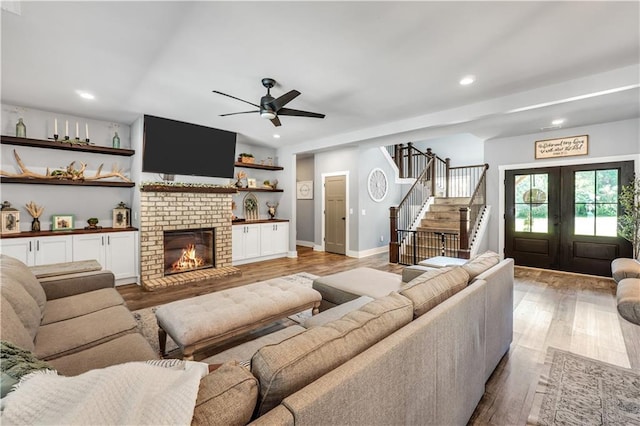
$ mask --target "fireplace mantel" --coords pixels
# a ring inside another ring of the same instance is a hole
[[[143,184],[140,188],[140,192],[160,192],[183,193],[207,193],[230,194],[238,193],[236,189],[231,187],[198,186],[174,184],[170,185],[159,183],[154,183],[152,184]]]

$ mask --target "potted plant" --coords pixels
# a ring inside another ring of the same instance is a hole
[[[249,153],[241,153],[239,156],[239,162],[244,163],[253,164],[255,161],[255,159],[253,155]]]
[[[619,202],[622,208],[622,213],[618,218],[618,235],[631,242],[633,249],[633,259],[639,259],[640,255],[640,177],[628,184],[622,187],[619,197]]]

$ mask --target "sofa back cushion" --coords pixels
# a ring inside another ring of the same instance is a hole
[[[32,340],[34,340],[38,330],[42,317],[42,313],[37,303],[25,289],[19,280],[16,279],[3,268],[0,272],[0,279],[1,285],[0,287],[1,297],[7,300],[12,307],[22,323],[31,336]]]
[[[262,415],[278,405],[282,400],[355,356],[410,322],[412,318],[413,307],[411,301],[397,293],[392,293],[387,296],[373,301],[339,319],[311,329],[276,344],[263,347],[252,358],[251,371],[258,380],[260,386],[258,404],[256,408],[256,415]]]
[[[1,328],[0,332],[2,339],[11,342],[20,347],[33,352],[35,348],[33,339],[14,310],[12,306],[6,298],[2,297],[0,299],[0,321]]]
[[[12,257],[4,255],[0,255],[0,264],[3,272],[14,279],[18,281],[37,303],[41,312],[44,312],[44,308],[46,303],[46,296],[43,287],[26,265],[22,262]]]
[[[411,300],[414,306],[414,318],[421,316],[448,298],[452,296],[466,287],[469,279],[468,273],[460,267],[447,267],[426,272],[411,281],[402,287],[400,293]]]
[[[492,267],[496,265],[500,262],[500,256],[496,253],[491,251],[487,251],[483,253],[474,257],[461,266],[469,275],[469,281],[470,283],[480,274],[484,272]]]

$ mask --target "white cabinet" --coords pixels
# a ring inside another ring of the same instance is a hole
[[[113,272],[117,284],[137,283],[137,250],[136,237],[137,233],[134,231],[127,231],[125,232],[113,232],[90,234],[79,234],[73,236],[73,261],[88,260],[97,260],[104,268]]]
[[[68,262],[73,260],[72,235],[65,235],[63,236],[29,237],[21,238],[4,238],[0,240],[0,253],[16,258],[29,266],[43,265],[54,263]]]
[[[240,261],[260,256],[260,226],[256,224],[251,224],[247,225],[234,225],[232,228],[232,262]]]
[[[287,222],[277,222],[275,223],[266,223],[260,225],[260,230],[261,246],[260,255],[264,256],[287,253],[288,249],[289,225]]]
[[[267,222],[269,223],[249,224],[243,224],[233,225],[232,230],[232,263],[236,265],[264,260],[272,259],[285,256],[288,250],[289,228],[288,222]]]

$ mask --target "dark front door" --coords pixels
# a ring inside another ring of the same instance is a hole
[[[618,196],[621,186],[633,180],[633,162],[620,162],[509,171],[506,173],[505,256],[514,258],[517,265],[537,267],[605,276],[610,276],[610,262],[617,257],[631,257],[631,243],[617,236],[617,220],[619,212]]]

